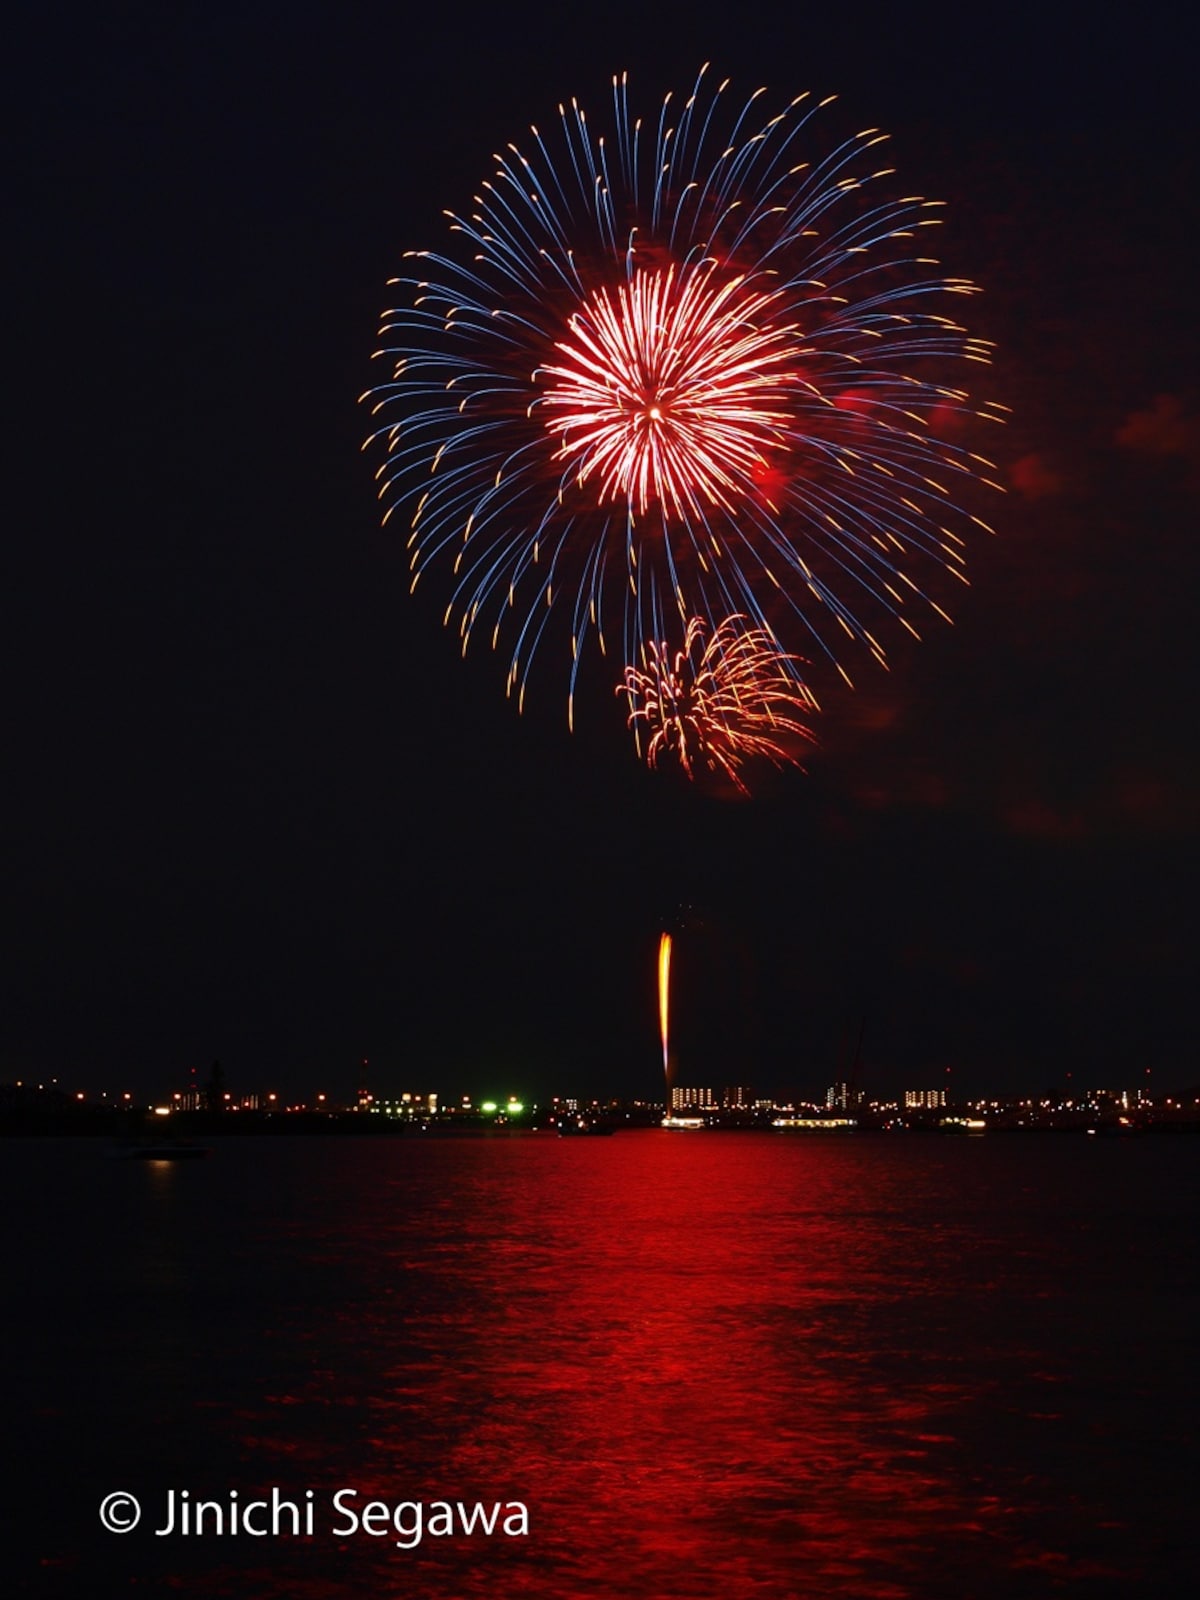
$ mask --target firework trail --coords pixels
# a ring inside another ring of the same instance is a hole
[[[660,1034],[667,1099],[667,1110],[670,1111],[669,1006],[672,941],[670,933],[663,932],[660,937],[658,960],[658,991]]]
[[[680,104],[669,95],[650,124],[631,115],[625,78],[615,79],[612,136],[597,135],[576,101],[561,107],[554,132],[504,149],[466,216],[449,214],[454,253],[414,252],[381,331],[390,378],[371,390],[384,517],[407,516],[414,588],[427,571],[449,588],[445,622],[456,620],[464,651],[477,635],[509,653],[507,688],[523,704],[532,660],[555,655],[567,681],[571,723],[581,663],[592,649],[620,661],[614,675],[651,762],[666,744],[694,771],[679,722],[656,721],[677,651],[691,661],[696,618],[710,629],[712,683],[738,683],[754,655],[762,691],[721,701],[725,742],[701,744],[705,766],[723,748],[736,771],[738,717],[749,740],[773,700],[779,728],[813,708],[796,647],[818,672],[833,667],[848,683],[856,655],[883,661],[889,630],[916,634],[923,611],[943,612],[929,581],[945,570],[964,581],[964,539],[979,521],[957,503],[971,480],[988,477],[992,465],[948,437],[964,415],[998,417],[944,377],[960,361],[987,362],[988,348],[941,308],[976,291],[966,280],[940,276],[922,241],[937,218],[933,201],[890,195],[891,169],[875,165],[884,135],[870,128],[836,144],[820,139],[822,102],[803,95],[768,117],[760,90],[739,107],[704,81]]]

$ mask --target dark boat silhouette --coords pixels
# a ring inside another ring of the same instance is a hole
[[[118,1159],[145,1161],[170,1161],[193,1160],[205,1157],[210,1153],[208,1147],[185,1141],[167,1139],[135,1141],[117,1145],[112,1152]]]

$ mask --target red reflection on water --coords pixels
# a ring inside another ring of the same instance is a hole
[[[606,1595],[638,1600],[749,1600],[853,1596],[883,1600],[1032,1600],[1073,1586],[1137,1581],[1136,1542],[1117,1520],[1101,1532],[1102,1480],[1063,1496],[1054,1473],[1079,1445],[1059,1407],[1063,1372],[1044,1320],[1062,1264],[1000,1190],[964,1195],[974,1156],[857,1140],[652,1132],[599,1141],[519,1140],[397,1147],[376,1158],[389,1171],[386,1186],[331,1198],[330,1227],[353,1298],[307,1332],[318,1373],[306,1395],[288,1375],[287,1406],[309,1414],[287,1424],[325,1441],[324,1493],[352,1484],[363,1499],[525,1502],[531,1511],[529,1539],[425,1539],[418,1549],[397,1550],[391,1540],[318,1541],[257,1595],[317,1595],[344,1561],[362,1593],[433,1597]],[[268,1429],[258,1428],[247,1456],[258,1457]]]
[[[973,1291],[938,1219],[925,1220],[905,1178],[844,1149],[834,1161],[817,1141],[649,1133],[591,1145],[522,1141],[470,1156],[460,1204],[446,1212],[428,1195],[386,1252],[403,1290],[370,1332],[380,1380],[363,1492],[395,1497],[518,1499],[530,1504],[534,1532],[524,1547],[427,1544],[379,1567],[374,1581],[407,1596],[418,1576],[433,1594],[580,1595],[644,1597],[869,1596],[884,1600],[937,1593],[938,1575],[1011,1572],[1006,1513],[964,1467],[957,1421],[972,1406],[971,1352],[946,1341],[954,1298]],[[410,1350],[395,1367],[385,1357],[392,1330]],[[413,1361],[413,1343],[434,1361]]]
[[[11,1399],[24,1474],[41,1486],[27,1535],[45,1593],[74,1595],[85,1572],[93,1592],[303,1600],[345,1593],[422,1600],[601,1595],[647,1600],[870,1596],[927,1600],[1111,1600],[1168,1593],[1190,1566],[1196,1370],[1178,1328],[1179,1302],[1194,1279],[1195,1165],[1172,1141],[912,1140],[650,1132],[600,1140],[229,1140],[207,1170],[168,1188],[60,1151],[8,1152],[29,1229],[11,1242],[18,1264],[64,1259],[59,1212],[89,1241],[52,1289],[15,1298],[22,1379]],[[148,1520],[170,1486],[213,1497],[313,1490],[319,1509],[311,1541],[102,1537],[94,1508],[116,1483],[144,1497]],[[335,1538],[328,1498],[342,1486],[382,1500],[526,1502],[529,1539],[428,1539],[411,1551],[386,1538]],[[59,1505],[65,1463],[74,1488],[69,1515]]]

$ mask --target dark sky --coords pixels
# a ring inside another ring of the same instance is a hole
[[[552,7],[248,4],[26,7],[10,38],[17,159],[7,182],[10,392],[2,621],[5,765],[0,1079],[43,1073],[89,1089],[169,1087],[218,1056],[233,1087],[348,1088],[364,1055],[380,1087],[653,1093],[661,1082],[651,986],[658,930],[689,906],[727,977],[702,1002],[743,1019],[740,1069],[765,1087],[822,1088],[861,1023],[867,1088],[954,1078],[965,1088],[1023,1089],[1058,1083],[1195,1082],[1196,514],[1200,504],[1194,59],[1163,8],[872,6],[633,4]],[[939,249],[950,271],[985,285],[970,322],[1000,353],[981,390],[1014,408],[997,452],[1010,493],[987,508],[999,536],[977,540],[954,624],[825,703],[816,755],[744,804],[638,768],[611,706],[569,738],[558,685],[546,685],[518,720],[497,657],[460,661],[435,593],[409,600],[402,534],[380,532],[358,394],[371,382],[377,320],[402,251],[443,242],[442,208],[465,207],[497,149],[570,95],[602,108],[611,72],[628,69],[648,111],[707,59],[744,90],[838,92],[848,128],[883,126],[905,183],[950,205]]]

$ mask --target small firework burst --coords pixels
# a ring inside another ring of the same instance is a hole
[[[722,771],[743,794],[750,793],[741,769],[751,758],[765,758],[777,766],[798,764],[798,746],[814,739],[808,720],[818,708],[812,694],[796,682],[793,661],[783,654],[771,634],[751,626],[743,615],[725,618],[707,640],[705,620],[695,616],[688,621],[683,646],[673,651],[665,641],[647,640],[643,650],[643,667],[628,667],[618,691],[629,703],[628,721],[651,769],[665,756],[674,757],[690,780],[704,771]]]

